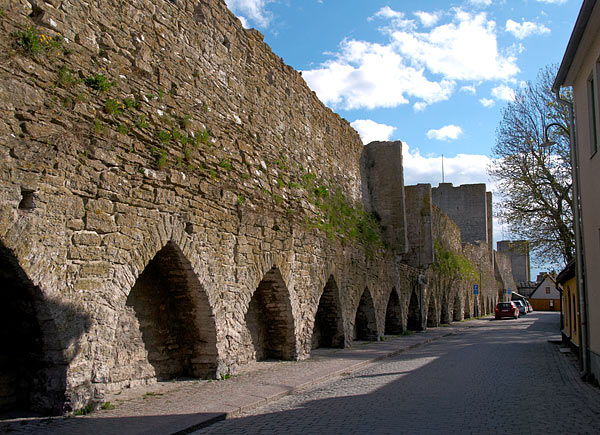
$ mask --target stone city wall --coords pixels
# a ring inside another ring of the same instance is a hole
[[[0,264],[7,287],[7,310],[20,310],[21,323],[6,315],[1,326],[15,344],[1,354],[3,403],[59,412],[102,401],[103,392],[180,376],[217,377],[247,362],[267,358],[301,359],[317,346],[343,346],[355,339],[376,339],[387,331],[401,333],[407,326],[407,309],[420,272],[398,262],[391,248],[383,249],[371,216],[362,211],[360,158],[364,148],[356,131],[319,101],[300,76],[269,49],[257,31],[244,29],[221,1],[94,0],[89,2],[4,0],[0,2],[1,57],[0,72]]]
[[[5,292],[0,319],[5,346],[0,353],[0,409],[17,406],[59,413],[102,401],[104,392],[180,377],[215,378],[255,359],[305,359],[315,347],[342,347],[356,340],[376,340],[385,334],[397,334],[471,316],[472,293],[462,287],[436,285],[436,272],[424,270],[433,260],[433,240],[441,240],[446,249],[461,251],[461,236],[457,226],[431,204],[429,191],[410,192],[408,204],[420,203],[419,219],[414,219],[415,209],[405,210],[400,143],[371,145],[366,152],[356,131],[319,101],[300,75],[270,50],[256,30],[245,30],[221,0],[180,1],[119,0],[0,0],[0,260],[0,281]],[[427,229],[421,238],[406,234],[414,224]],[[376,172],[395,173],[392,187]],[[472,258],[479,258],[480,250],[473,248]]]

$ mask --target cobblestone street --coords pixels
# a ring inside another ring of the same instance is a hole
[[[383,361],[345,377],[283,399],[233,419],[223,421],[193,433],[198,434],[296,433],[300,434],[351,433],[462,433],[541,433],[600,433],[600,390],[580,381],[573,357],[559,352],[559,345],[547,340],[557,337],[559,317],[557,313],[533,313],[516,320],[490,321],[486,324]]]
[[[0,433],[59,435],[100,434],[104,435],[163,434],[217,434],[288,433],[295,434],[408,433],[412,434],[493,433],[544,433],[600,433],[600,389],[580,381],[578,369],[573,355],[559,352],[560,345],[549,341],[558,339],[558,313],[534,313],[516,320],[470,320],[405,336],[388,336],[385,341],[356,343],[351,349],[320,349],[308,360],[296,362],[265,362],[250,364],[229,380],[217,382],[191,380],[159,383],[130,389],[106,398],[115,405],[115,409],[99,410],[82,417],[28,418],[0,421]]]

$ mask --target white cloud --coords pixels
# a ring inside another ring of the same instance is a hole
[[[514,101],[515,96],[514,91],[513,89],[505,85],[501,85],[492,89],[491,94],[497,99],[501,100],[510,101],[508,102]]]
[[[494,188],[485,170],[490,161],[489,157],[484,155],[466,154],[459,154],[454,157],[443,157],[445,182],[451,182],[456,186],[461,184],[484,183],[488,184],[488,190]],[[423,156],[418,149],[412,150],[407,143],[403,143],[403,159],[404,177],[405,185],[412,185],[420,183],[428,183],[435,187],[442,181],[442,156]]]
[[[441,141],[456,140],[463,132],[461,127],[452,124],[443,127],[439,129],[432,129],[427,132],[427,138],[432,139],[440,140]]]
[[[519,71],[514,56],[504,55],[499,51],[498,46],[494,21],[488,20],[485,13],[473,14],[459,10],[455,10],[454,18],[452,22],[434,28],[428,33],[408,32],[401,29],[392,32],[393,45],[398,52],[410,59],[412,64],[425,66],[430,72],[444,76],[448,80],[506,80],[515,76]]]
[[[303,77],[324,103],[347,109],[391,107],[409,103],[408,97],[415,97],[429,104],[449,99],[453,91],[455,82],[444,80],[438,82],[427,80],[423,70],[405,65],[402,57],[389,46],[354,40],[344,40],[341,45],[341,51],[334,60],[324,63],[321,68],[303,72]]]
[[[482,105],[487,108],[495,105],[495,101],[492,99],[484,98],[482,98],[479,100]]]
[[[455,8],[450,12],[451,21],[420,33],[415,31],[416,25],[413,21],[407,20],[404,13],[395,11],[389,7],[383,7],[370,19],[385,19],[390,21],[389,26],[379,29],[390,37],[388,44],[348,39],[341,42],[339,51],[329,60],[313,70],[303,71],[303,77],[324,103],[333,107],[347,109],[390,107],[411,103],[416,111],[424,110],[428,105],[449,99],[456,89],[456,82],[461,80],[475,82],[500,80],[510,82],[519,71],[515,56],[501,53],[497,45],[495,22],[487,19],[485,13],[471,14]]]
[[[469,93],[473,95],[476,95],[476,89],[474,85],[469,85],[467,86],[462,86],[460,89],[461,92]]]
[[[539,35],[546,34],[550,33],[550,29],[542,24],[525,21],[521,23],[516,22],[509,18],[506,22],[505,30],[510,33],[514,35],[517,39],[523,39],[529,36],[534,35]]]
[[[492,0],[469,0],[469,3],[474,6],[479,7],[486,7],[491,5],[492,4]]]
[[[567,2],[569,0],[536,0],[536,1],[541,3],[552,4],[561,5]]]
[[[241,21],[244,27],[249,28],[249,22],[255,23],[261,27],[267,27],[272,17],[270,12],[266,10],[266,5],[274,0],[225,0],[228,7]]]
[[[393,133],[396,129],[395,127],[384,124],[377,123],[371,120],[356,120],[350,124],[355,129],[357,130],[364,144],[367,144],[373,141],[388,141]]]
[[[414,15],[418,17],[421,22],[422,25],[426,27],[430,27],[434,26],[438,22],[441,17],[441,13],[437,12],[433,13],[430,13],[422,11],[416,11],[418,12],[414,12]]]

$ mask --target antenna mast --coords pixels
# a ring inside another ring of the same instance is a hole
[[[442,183],[445,183],[445,179],[444,166],[444,156],[442,153]]]

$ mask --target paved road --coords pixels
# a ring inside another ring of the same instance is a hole
[[[557,336],[559,316],[554,313],[533,313],[516,320],[491,321],[483,327],[477,327],[375,364],[363,370],[304,392],[295,394],[232,419],[217,423],[193,434],[359,434],[400,433],[415,434],[524,433],[529,434],[600,433],[600,389],[580,382],[572,358],[559,352],[559,346],[547,340]]]

